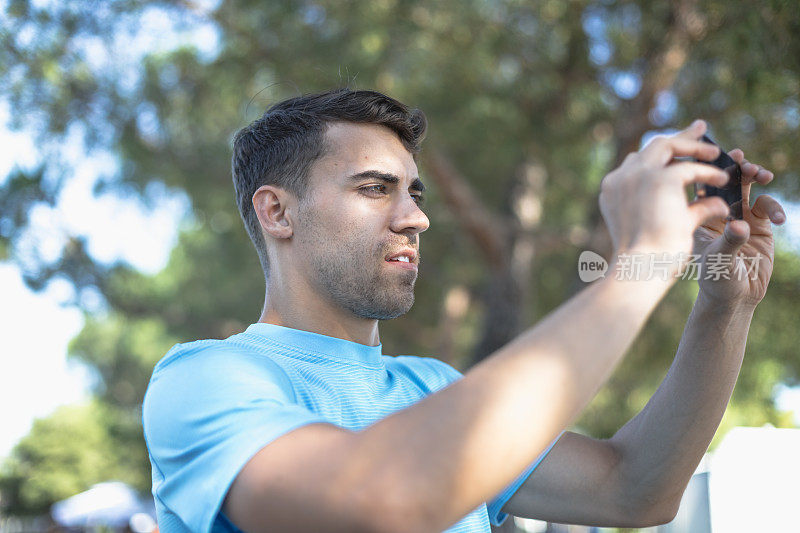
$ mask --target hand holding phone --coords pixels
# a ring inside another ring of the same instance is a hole
[[[738,219],[742,219],[742,193],[741,182],[742,174],[741,167],[720,147],[720,154],[718,158],[713,161],[708,161],[694,160],[696,161],[712,165],[722,169],[730,176],[729,182],[723,187],[716,187],[702,183],[695,183],[695,193],[698,198],[710,196],[719,196],[730,206],[730,214],[726,220]],[[706,135],[702,135],[701,141],[720,146]]]

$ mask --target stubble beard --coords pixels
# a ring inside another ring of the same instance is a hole
[[[416,273],[409,271],[398,272],[390,276],[378,269],[371,268],[368,259],[364,262],[348,261],[348,258],[340,257],[341,261],[316,261],[315,269],[320,286],[336,305],[343,307],[359,317],[367,319],[387,320],[399,317],[408,312],[414,304],[414,285],[416,278]],[[349,258],[358,257],[350,254]]]
[[[351,235],[346,242],[322,235],[318,228],[322,226],[316,225],[312,237],[306,246],[311,256],[311,270],[312,282],[321,293],[327,296],[334,305],[344,308],[360,318],[382,320],[390,320],[403,315],[410,310],[414,302],[414,287],[417,276],[415,271],[389,267],[383,264],[385,255],[392,251],[386,249],[386,245],[379,245],[376,250],[366,249],[367,237],[361,238],[357,235]],[[305,217],[304,224],[318,224],[319,220],[309,212]]]

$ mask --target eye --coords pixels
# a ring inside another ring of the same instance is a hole
[[[380,195],[387,194],[386,185],[380,184],[372,185],[366,186],[359,188],[359,191],[365,191],[369,193],[377,193]],[[421,207],[424,204],[425,198],[422,194],[412,194],[411,196],[416,204]]]
[[[386,186],[381,184],[377,185],[366,186],[359,189],[365,191],[372,192],[385,193]]]

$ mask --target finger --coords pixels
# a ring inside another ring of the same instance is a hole
[[[718,197],[708,197],[699,199],[691,203],[688,207],[689,214],[692,218],[694,227],[702,225],[711,225],[717,228],[729,213],[729,208],[726,202]]]
[[[748,182],[752,182],[759,171],[760,167],[750,162],[745,159],[740,166],[742,173],[742,178]]]
[[[692,139],[699,139],[702,135],[706,133],[707,129],[707,123],[700,119],[696,119],[686,128],[677,133],[675,136],[680,136]]]
[[[743,215],[745,211],[749,212],[750,208],[750,195],[752,184],[753,183],[742,180],[741,189],[741,194],[742,198],[741,203],[741,208]]]
[[[755,182],[764,185],[770,182],[774,177],[773,173],[763,168],[762,166],[745,161],[745,165],[741,165],[743,178],[747,176],[748,182]]]
[[[679,179],[684,186],[691,183],[702,183],[717,187],[722,187],[729,181],[730,177],[725,171],[714,166],[703,163],[691,162],[677,162],[668,166],[663,173],[663,176],[668,179]]]
[[[774,178],[774,173],[765,169],[762,166],[755,177],[755,181],[761,185],[765,185],[771,182]]]
[[[744,220],[730,220],[725,226],[718,250],[722,253],[735,255],[744,244],[748,241],[750,234],[750,226]]]
[[[783,224],[786,219],[786,214],[779,202],[770,196],[765,194],[757,197],[757,198],[750,210],[753,216],[763,219],[768,219],[775,224]]]
[[[728,155],[737,162],[742,170],[742,177],[744,182],[756,182],[762,185],[766,185],[774,179],[774,173],[765,169],[761,166],[750,162],[745,158],[742,150],[737,148],[729,152]]]
[[[720,149],[715,145],[694,139],[683,137],[677,135],[672,137],[660,136],[655,138],[642,150],[642,154],[645,159],[655,164],[666,165],[671,162],[674,158],[683,157],[691,157],[703,161],[714,161],[720,154]]]
[[[732,220],[727,223],[721,235],[705,247],[703,266],[703,276],[709,275],[709,268],[713,265],[713,274],[718,278],[723,275],[729,279],[736,274],[739,269],[744,268],[744,263],[738,255],[741,248],[748,241],[750,234],[750,226],[742,220]]]

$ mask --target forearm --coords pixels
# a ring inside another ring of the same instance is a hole
[[[753,307],[715,307],[701,297],[696,302],[686,326],[673,363],[661,385],[642,411],[615,434],[612,440],[623,458],[620,464],[620,475],[631,496],[642,498],[645,504],[668,505],[677,506],[687,484],[715,433],[731,396],[743,360],[747,335],[753,313]]]
[[[429,516],[436,516],[436,527],[445,527],[496,494],[516,477],[583,409],[610,375],[669,286],[666,281],[622,282],[609,278],[585,289],[539,323],[465,374],[464,378],[410,408],[386,418],[362,432],[356,456],[362,459],[361,467],[373,473],[377,488],[390,486],[402,491],[395,499],[414,509],[431,509]],[[392,461],[379,460],[389,450]]]

